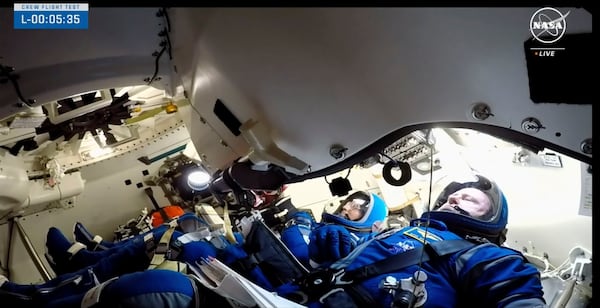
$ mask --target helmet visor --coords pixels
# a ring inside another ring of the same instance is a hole
[[[353,221],[361,221],[364,217],[368,210],[371,204],[371,200],[370,195],[362,191],[358,191],[350,195],[345,199],[341,201],[339,205],[332,213],[334,215]]]

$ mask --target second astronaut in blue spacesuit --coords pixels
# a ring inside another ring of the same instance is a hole
[[[281,233],[281,239],[299,261],[311,269],[325,266],[349,254],[359,243],[370,235],[380,231],[388,216],[388,209],[384,201],[378,195],[361,191],[357,191],[348,196],[333,213],[324,212],[320,223],[316,223],[307,212],[299,212],[290,219]]]

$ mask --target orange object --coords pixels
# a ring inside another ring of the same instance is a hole
[[[159,226],[167,222],[184,214],[184,210],[179,206],[175,205],[169,205],[156,210],[153,210],[151,214],[152,220],[152,225],[154,228]],[[165,218],[169,220],[165,221]]]

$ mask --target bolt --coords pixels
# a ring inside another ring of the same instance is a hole
[[[399,284],[396,278],[392,276],[386,276],[381,282],[380,280],[379,286],[378,284],[379,289],[387,289],[389,293],[394,293],[395,289],[397,288]]]
[[[539,132],[540,129],[545,128],[538,119],[531,117],[529,117],[524,119],[521,125],[522,129],[526,132],[531,133],[535,133]]]
[[[592,154],[592,139],[590,138],[583,140],[580,146],[582,152],[586,154]]]
[[[413,275],[413,281],[415,284],[419,284],[424,283],[427,279],[427,275],[424,271],[418,270]]]
[[[330,147],[329,154],[335,159],[341,159],[345,157],[346,155],[347,148],[343,146],[338,144],[335,144]]]
[[[488,118],[490,116],[494,116],[491,112],[490,108],[487,104],[483,103],[478,103],[473,106],[471,113],[474,119],[479,120],[484,120]]]

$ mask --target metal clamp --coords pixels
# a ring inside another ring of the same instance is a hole
[[[427,275],[424,271],[418,270],[410,277],[399,280],[392,276],[386,276],[378,285],[380,289],[385,290],[392,296],[392,307],[400,308],[407,307],[420,307],[427,301],[427,293],[425,287],[425,282],[427,279]]]
[[[167,243],[160,243],[156,246],[155,251],[155,253],[158,254],[166,254],[169,250],[169,244]]]

